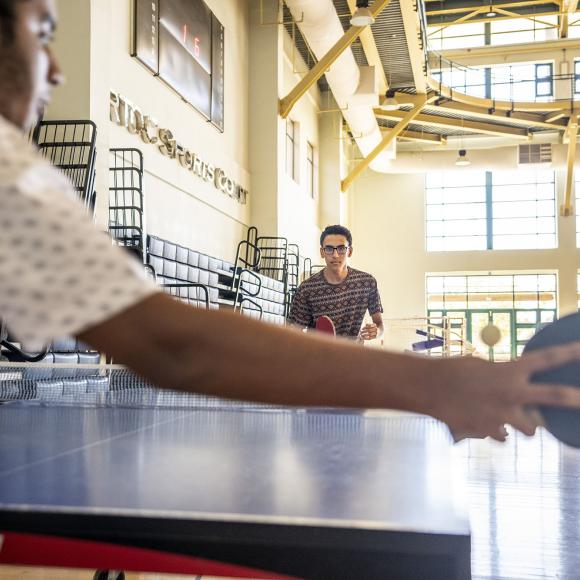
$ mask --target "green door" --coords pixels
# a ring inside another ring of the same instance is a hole
[[[513,334],[513,310],[472,310],[468,312],[468,321],[467,330],[468,340],[474,345],[479,355],[492,361],[508,361],[515,357]],[[488,324],[493,324],[498,327],[501,333],[500,341],[492,347],[488,347],[481,339],[481,332]]]

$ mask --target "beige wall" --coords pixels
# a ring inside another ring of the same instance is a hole
[[[425,277],[427,273],[461,272],[535,272],[544,271],[557,273],[559,284],[559,315],[576,311],[576,272],[580,265],[580,251],[575,246],[575,219],[558,217],[558,249],[529,251],[427,252],[425,248],[424,174],[396,174],[384,176],[368,172],[353,185],[351,193],[351,221],[355,250],[353,264],[372,273],[377,277],[387,318],[395,318],[424,315],[426,310]],[[557,184],[558,206],[563,202],[565,172],[557,171]]]
[[[137,147],[143,151],[145,170],[144,184],[148,232],[223,258],[232,259],[239,240],[245,237],[248,225],[256,225],[261,235],[283,236],[300,246],[301,254],[317,261],[319,231],[325,224],[347,220],[346,196],[340,193],[340,166],[343,162],[340,138],[328,137],[323,148],[320,136],[320,94],[316,84],[298,101],[290,115],[299,125],[298,178],[294,181],[285,172],[285,122],[278,114],[278,99],[287,94],[303,76],[306,68],[284,27],[272,24],[277,17],[278,0],[208,0],[208,4],[225,27],[225,131],[220,133],[178,95],[131,56],[132,0],[56,0],[62,16],[56,51],[69,77],[69,83],[58,91],[48,116],[52,118],[91,118],[98,126],[97,188],[97,215],[99,226],[105,229],[107,224],[109,147]],[[210,163],[220,167],[250,192],[247,205],[241,205],[163,155],[157,149],[109,120],[109,91],[120,94],[163,127],[171,130],[178,142]],[[318,183],[314,199],[307,188],[306,142],[315,146],[319,169],[332,156],[334,161],[328,176],[324,197],[333,214],[321,212],[321,189]],[[340,119],[334,123],[340,129]]]
[[[307,143],[311,142],[318,156],[320,148],[319,137],[319,105],[320,97],[318,89],[315,85],[307,94],[296,103],[289,116],[296,124],[298,131],[298,139],[295,152],[297,156],[296,163],[297,174],[294,180],[285,170],[286,136],[286,122],[280,118],[278,122],[279,140],[281,151],[279,170],[279,201],[278,212],[279,234],[300,246],[303,256],[315,257],[318,252],[318,240],[320,232],[319,215],[319,186],[315,188],[314,198],[310,195],[307,177]],[[292,40],[285,30],[282,30],[283,40],[282,73],[282,81],[279,94],[282,97],[289,93],[300,80],[307,68],[301,57],[292,46]]]
[[[208,4],[225,27],[225,129],[222,134],[173,91],[130,56],[131,38],[131,0],[58,0],[61,22],[56,51],[66,70],[69,81],[66,87],[58,91],[49,112],[51,118],[91,118],[98,126],[97,188],[98,194],[98,219],[101,227],[107,226],[108,151],[109,147],[137,147],[143,151],[145,171],[144,184],[148,232],[219,257],[233,260],[237,243],[244,237],[250,218],[252,198],[248,151],[249,130],[248,121],[249,86],[249,28],[247,3],[234,0],[207,0]],[[228,175],[251,193],[247,205],[240,204],[160,153],[155,146],[146,144],[123,128],[115,125],[109,121],[109,94],[111,90],[120,93],[145,113],[155,118],[161,126],[172,130],[178,142],[199,155],[205,161],[225,170]]]
[[[456,150],[435,152],[422,151],[400,153],[389,176],[367,171],[346,194],[340,193],[340,181],[347,171],[340,114],[318,112],[334,106],[320,97],[316,86],[300,99],[290,116],[300,124],[299,179],[296,183],[285,172],[285,122],[277,113],[278,99],[288,93],[306,70],[283,27],[270,24],[277,16],[277,0],[207,0],[226,28],[225,57],[226,84],[225,131],[220,133],[161,81],[130,57],[131,0],[58,0],[62,20],[56,50],[70,78],[66,87],[58,90],[49,118],[91,117],[99,126],[98,186],[100,223],[107,223],[108,147],[140,147],[145,154],[145,187],[149,232],[226,259],[232,259],[238,242],[245,234],[247,226],[256,224],[263,235],[282,235],[299,244],[303,255],[318,263],[318,232],[328,223],[344,223],[353,229],[355,250],[353,265],[374,272],[381,286],[388,317],[424,314],[426,272],[524,270],[559,272],[561,313],[576,309],[576,268],[580,265],[574,237],[574,219],[559,218],[559,250],[532,252],[499,252],[428,254],[424,249],[424,177],[416,170],[452,168]],[[219,165],[251,192],[247,205],[239,205],[128,132],[109,121],[109,90],[118,91],[173,132],[179,141],[209,162]],[[515,167],[515,146],[470,151],[474,168]],[[306,185],[306,140],[318,148],[320,182],[315,200],[309,196]],[[571,63],[578,52],[526,55],[525,60],[552,58]],[[554,166],[561,167],[565,158],[565,146],[554,146]],[[561,202],[564,174],[558,170],[558,192]],[[497,63],[515,59],[507,53],[492,60]],[[261,4],[267,11],[260,15]]]
[[[319,186],[314,199],[310,196],[306,176],[306,145],[308,141],[318,150],[320,164],[319,109],[320,96],[316,84],[295,105],[289,116],[298,126],[297,159],[297,179],[293,180],[287,173],[285,167],[286,141],[286,120],[278,116],[278,100],[287,94],[301,79],[307,68],[297,52],[293,50],[291,40],[284,27],[273,24],[279,16],[277,0],[250,0],[250,104],[249,109],[250,129],[249,151],[253,190],[252,223],[256,225],[261,235],[281,236],[300,246],[302,257],[317,258],[320,227],[319,218]]]

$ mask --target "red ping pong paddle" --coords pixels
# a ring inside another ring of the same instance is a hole
[[[318,317],[315,324],[315,330],[336,336],[335,326],[332,320],[327,316],[322,316]]]

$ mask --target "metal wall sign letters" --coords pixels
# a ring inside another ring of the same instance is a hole
[[[162,128],[153,117],[146,115],[121,94],[110,91],[110,120],[117,125],[124,127],[132,134],[139,136],[144,143],[155,145],[162,154],[179,162],[181,166],[187,169],[205,181],[213,183],[215,188],[242,204],[246,204],[249,192],[229,177],[224,170],[204,161],[195,153],[178,143],[169,129]]]

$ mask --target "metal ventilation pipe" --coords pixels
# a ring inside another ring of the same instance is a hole
[[[364,156],[370,154],[383,138],[372,107],[378,106],[378,95],[375,88],[373,93],[361,84],[362,77],[360,68],[355,61],[352,51],[349,47],[333,64],[326,74],[326,78],[335,99],[352,131],[357,144]],[[342,26],[332,0],[285,0],[287,5],[302,34],[308,43],[317,59],[321,59],[344,34]],[[375,171],[386,172],[393,156],[393,151],[384,150],[369,166]]]

